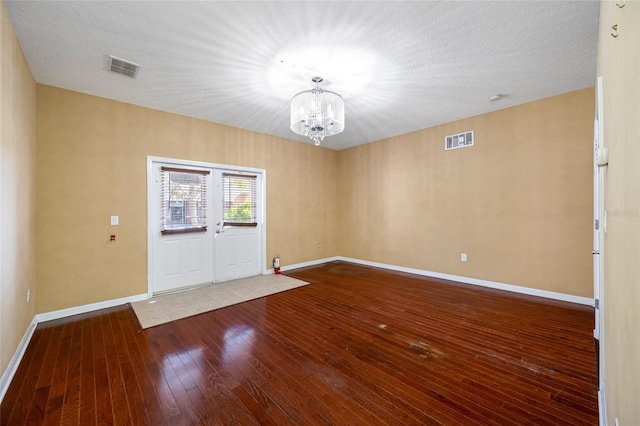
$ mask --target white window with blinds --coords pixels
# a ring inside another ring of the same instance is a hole
[[[207,211],[206,207],[207,185],[207,176],[211,172],[204,170],[196,170],[167,167],[162,167],[161,178],[161,231],[162,235],[192,232],[207,232]]]
[[[223,173],[223,198],[224,226],[257,226],[257,214],[258,210],[257,201],[257,177],[254,175],[245,175],[229,173]]]

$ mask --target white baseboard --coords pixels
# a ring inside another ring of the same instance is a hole
[[[70,308],[35,315],[35,318],[38,323],[66,317],[102,309],[139,301],[147,300],[148,296],[146,293],[142,294],[104,301]]]
[[[35,316],[26,331],[15,352],[6,369],[0,378],[0,403],[1,403],[22,359],[37,325]]]
[[[93,311],[100,309],[107,308],[148,299],[147,294],[140,294],[132,296],[95,303],[35,315],[16,350],[7,368],[0,379],[0,403],[1,403],[23,357],[26,349],[38,324],[47,321]]]
[[[348,262],[408,273],[424,276],[443,279],[467,284],[471,284],[485,287],[541,297],[585,305],[594,306],[594,299],[532,288],[466,277],[435,272],[380,263],[345,257],[338,256],[336,260],[340,260]]]
[[[330,262],[334,261],[341,260],[341,258],[337,256],[333,257],[325,258],[315,260],[281,267],[282,272],[295,269],[309,266],[313,266]],[[274,269],[266,269],[265,274],[274,274]]]
[[[599,418],[599,426],[608,426],[607,423],[608,421],[606,411],[606,403],[604,386],[602,384],[598,392]]]

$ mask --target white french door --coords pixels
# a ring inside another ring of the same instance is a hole
[[[178,229],[173,232],[167,232],[163,229],[163,209],[162,205],[163,181],[167,169],[181,170],[185,173],[173,172],[182,176],[204,177],[205,188],[211,188],[213,183],[211,171],[205,168],[154,162],[152,166],[152,192],[149,197],[155,202],[150,212],[149,225],[152,240],[153,278],[153,293],[159,293],[211,282],[213,281],[213,232],[209,224],[210,218],[205,219],[205,229],[195,229],[196,232],[182,232]],[[166,202],[168,209],[168,214],[173,216],[176,222],[185,224],[189,221],[192,214],[187,197],[196,197],[188,194],[189,188],[196,186],[192,181],[174,182],[174,199]],[[207,197],[206,190],[204,195],[198,203],[205,203],[205,211],[211,212],[213,205],[211,195]],[[194,171],[192,176],[188,171]]]
[[[148,296],[194,286],[262,274],[266,259],[264,254],[266,237],[264,226],[265,219],[264,170],[154,157],[147,158],[148,191]],[[163,215],[174,215],[177,221],[190,214],[181,209],[182,205],[179,198],[168,207],[165,200],[163,214],[163,168],[191,171],[196,175],[205,176],[206,194],[202,201],[206,208],[206,229],[199,229],[182,232],[178,230],[163,231]],[[243,209],[237,208],[240,200],[244,206],[245,196],[231,200],[227,197],[225,206],[224,181],[225,175],[249,177],[255,180],[255,192],[251,194],[253,198],[253,224],[237,223],[225,216]]]
[[[260,239],[262,232],[261,208],[262,202],[261,190],[252,191],[249,182],[246,187],[238,186],[230,188],[230,183],[236,178],[243,184],[250,181],[256,188],[262,188],[262,174],[228,169],[215,169],[214,174],[214,206],[215,234],[214,238],[215,278],[216,282],[257,275],[261,273]],[[236,222],[229,212],[242,203],[253,206],[255,217]]]

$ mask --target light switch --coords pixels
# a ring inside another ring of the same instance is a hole
[[[119,216],[111,216],[111,224],[112,226],[119,225]]]

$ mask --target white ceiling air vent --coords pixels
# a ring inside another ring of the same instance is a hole
[[[111,72],[123,75],[132,78],[136,78],[137,75],[140,68],[140,65],[112,56],[109,56],[108,70]]]
[[[447,136],[445,138],[445,150],[449,150],[459,148],[470,146],[474,144],[474,131],[468,131],[459,134]]]

